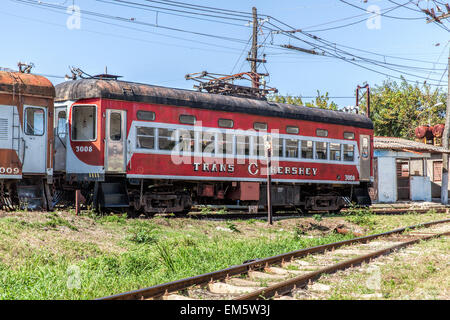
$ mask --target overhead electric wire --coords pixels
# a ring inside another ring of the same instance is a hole
[[[187,18],[199,20],[230,25],[241,27],[248,28],[248,26],[241,24],[233,23],[225,21],[216,20],[198,17],[196,16],[189,16],[187,15],[174,13],[169,11],[169,12],[162,11],[157,9],[143,8],[139,7],[140,4],[132,4],[132,2],[122,3],[124,1],[116,2],[118,1],[106,0],[95,0],[98,2],[117,5],[126,7],[131,8],[139,9],[147,11],[169,15]]]
[[[239,21],[248,22],[248,19],[245,19],[228,16],[224,16],[214,15],[203,13],[194,12],[183,10],[168,8],[146,4],[129,1],[119,0],[115,0],[110,3],[119,4],[125,4],[138,6],[146,8],[150,8],[169,11],[169,12],[173,12],[171,11],[182,13],[194,15],[204,16],[223,19]],[[96,1],[100,2],[104,2],[105,1],[99,0]]]
[[[106,19],[110,19],[136,24],[164,29],[197,35],[223,40],[240,43],[245,43],[247,40],[238,39],[229,37],[214,35],[206,33],[187,30],[166,26],[154,24],[153,23],[143,22],[117,16],[113,16],[101,13],[90,11],[85,10],[81,10],[80,12],[87,15],[90,15]],[[41,1],[37,2],[29,0],[10,0],[12,1],[27,4],[38,7],[44,7],[51,8],[59,10],[66,12],[67,8],[63,6],[46,3]]]
[[[384,13],[380,13],[379,15],[384,17],[396,19],[405,20],[420,20],[424,18],[420,17],[399,17],[387,15]],[[367,11],[367,9],[363,8],[348,2],[344,0],[338,0],[341,2],[358,9],[360,10]],[[404,4],[396,4],[398,5],[395,9],[399,8],[404,6]]]
[[[239,16],[248,17],[252,18],[252,13],[225,9],[221,8],[208,7],[204,6],[186,3],[174,1],[169,1],[163,0],[165,1],[151,0],[146,0],[144,1],[162,4],[169,6],[173,6],[177,7],[186,8],[193,10],[216,13]],[[225,14],[224,11],[228,11]]]
[[[347,62],[365,69],[390,77],[398,79],[403,79],[409,82],[418,82],[416,81],[410,80],[403,77],[399,77],[377,70],[361,65],[344,56],[337,54],[338,51],[344,54],[350,54],[344,51],[340,49],[335,48],[336,54],[334,54],[326,50],[322,49],[323,51],[331,56]],[[315,47],[315,44],[300,38],[291,33],[284,31],[280,28],[270,22],[268,23],[273,26],[282,30],[285,35],[289,37],[294,38],[308,44],[313,47]],[[404,74],[412,76],[416,78],[420,78],[427,79],[421,76],[409,73],[404,72],[385,66],[381,66],[376,63],[372,63],[377,66],[385,68],[389,70],[394,71],[400,74]],[[306,35],[314,40],[326,45],[328,44],[320,38],[301,31],[298,31],[304,35]],[[288,27],[292,30],[296,30],[296,29],[277,19],[273,17],[270,17],[274,20]],[[429,85],[442,86],[439,84],[431,84]],[[351,56],[355,57],[362,58],[351,54]]]
[[[122,39],[128,39],[130,40],[148,43],[156,43],[162,45],[198,50],[214,52],[218,52],[227,53],[227,51],[221,50],[217,50],[206,48],[195,47],[176,44],[165,43],[158,41],[154,41],[140,38],[136,38],[128,36],[96,31],[91,30],[85,28],[81,29],[86,32],[102,35],[110,36]],[[126,26],[116,24],[85,17],[84,19],[118,27],[146,33],[155,34],[162,36],[188,41],[199,43],[203,43],[204,42],[199,41],[181,38],[149,31]],[[25,17],[7,12],[0,11],[0,13],[18,18],[24,19],[29,21],[33,21],[54,26],[63,28],[67,27],[60,24],[52,23],[48,21],[42,20],[32,17]],[[204,43],[212,46],[217,47],[221,47],[239,52],[239,49]],[[46,8],[40,8],[47,10],[60,14],[65,14],[65,13]]]

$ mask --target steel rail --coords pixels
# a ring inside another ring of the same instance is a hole
[[[380,250],[348,260],[326,267],[314,272],[299,276],[293,278],[276,284],[238,297],[232,300],[255,300],[264,298],[265,299],[276,296],[286,294],[298,288],[306,286],[309,282],[318,278],[323,274],[327,274],[358,265],[364,262],[369,262],[373,259],[382,255],[386,255],[395,250],[417,243],[417,242],[439,237],[441,236],[450,235],[450,231],[421,237],[395,245],[385,249]]]
[[[338,248],[342,246],[358,243],[364,243],[380,237],[401,233],[405,231],[450,222],[450,219],[444,219],[401,228],[386,232],[337,242],[298,250],[278,255],[249,262],[217,271],[158,285],[100,298],[97,300],[140,300],[159,297],[169,293],[185,289],[194,285],[198,285],[226,278],[230,276],[246,273],[250,270],[263,268],[271,264],[282,263],[291,259]]]

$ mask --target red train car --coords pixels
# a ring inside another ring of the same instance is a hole
[[[272,199],[275,209],[294,207],[300,210],[338,210],[351,201],[363,204],[371,203],[367,190],[372,177],[372,157],[373,123],[363,115],[276,103],[260,100],[211,94],[112,80],[84,79],[62,83],[56,87],[55,124],[57,128],[55,170],[71,183],[81,185],[87,197],[103,208],[126,207],[132,214],[142,212],[149,214],[160,212],[186,213],[193,203],[225,205],[265,205],[267,167],[264,144],[270,140],[273,149],[272,168],[273,194]]]
[[[47,79],[40,76],[24,73],[0,71],[0,201],[3,208],[12,208],[18,206],[29,209],[51,209],[52,203],[50,186],[52,182],[53,170],[53,105],[55,93],[54,85]]]

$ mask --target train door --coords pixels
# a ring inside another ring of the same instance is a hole
[[[67,106],[61,107],[55,107],[54,128],[55,151],[54,158],[54,171],[64,171],[66,166],[67,139],[67,110],[66,112]]]
[[[41,107],[29,106],[24,106],[24,115],[23,119],[24,123],[23,127],[24,129],[24,138],[25,149],[24,160],[22,170],[25,173],[46,173],[47,140],[46,109]]]
[[[106,109],[106,115],[105,138],[106,143],[105,148],[105,171],[111,173],[126,173],[126,143],[125,145],[126,137],[126,111],[120,110]]]
[[[360,180],[363,181],[369,181],[370,179],[371,174],[370,169],[370,157],[371,153],[370,146],[370,136],[368,135],[360,135]]]

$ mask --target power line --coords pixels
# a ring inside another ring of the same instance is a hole
[[[353,58],[357,58],[371,62],[363,57],[356,56],[344,51],[343,49],[334,48],[336,53],[334,54],[328,51],[330,46],[330,44],[318,37],[304,32],[300,30],[296,29],[277,19],[273,17],[270,18],[290,28],[307,36],[317,42],[321,42],[324,46],[328,46],[328,49],[321,49],[330,56],[347,62],[360,67],[382,75],[411,82],[414,82],[403,77],[399,77],[364,66],[358,63],[351,59],[341,55],[346,54]],[[295,36],[292,32],[288,32],[284,31],[280,28],[273,24],[269,22],[271,25],[280,30],[289,37],[297,39],[308,44],[312,47],[317,47],[315,44]],[[421,76],[409,73],[403,72],[387,66],[383,66],[378,63],[372,61],[372,64],[376,65],[376,66],[385,68],[389,70],[397,72],[397,73],[409,75],[417,78],[421,78],[425,79],[427,78]],[[429,85],[442,86],[439,84],[431,84]]]
[[[422,19],[424,18],[418,17],[400,17],[387,15],[384,13],[380,13],[379,15],[384,17],[402,20],[417,20]],[[353,4],[348,2],[344,0],[338,0],[341,2],[358,9],[361,10],[366,11],[366,9]],[[396,7],[392,10],[405,6],[401,4],[397,4],[397,7]],[[391,9],[390,11],[392,11]]]

